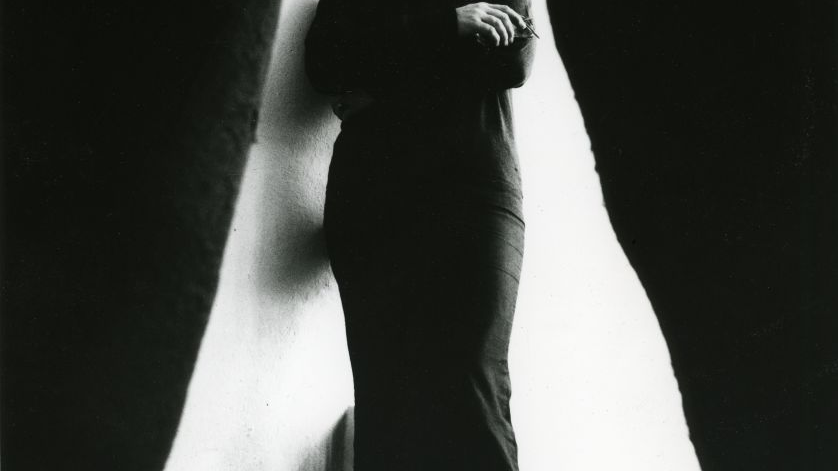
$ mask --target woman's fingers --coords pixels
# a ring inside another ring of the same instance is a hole
[[[502,10],[495,8],[491,8],[488,10],[488,14],[502,22],[504,32],[506,32],[508,40],[507,45],[514,40],[515,36],[515,31],[516,29],[508,13]]]
[[[513,9],[507,5],[491,4],[490,6],[496,9],[505,13],[511,19],[513,24],[517,25],[520,29],[526,29],[527,25],[522,15],[518,13]],[[513,30],[515,29],[513,26]]]
[[[490,42],[496,46],[500,45],[502,40],[500,34],[495,27],[486,23],[482,23],[479,33],[481,37],[486,37],[491,38]]]
[[[486,42],[497,46],[510,44],[514,40],[516,33],[516,25],[523,29],[527,26],[522,17],[511,8],[505,5],[480,2],[466,5],[456,9],[459,35],[467,37],[478,35]]]
[[[502,20],[487,11],[487,15],[480,19],[485,23],[492,27],[496,32],[499,39],[496,45],[501,45],[499,44],[508,45],[511,38],[510,32],[507,30],[506,26]]]

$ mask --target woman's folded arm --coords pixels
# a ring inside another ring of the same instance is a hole
[[[516,25],[516,36],[509,44],[496,46],[486,45],[484,39],[479,44],[476,40],[469,42],[467,38],[460,54],[463,60],[463,68],[461,72],[465,80],[488,89],[504,89],[520,87],[526,81],[529,76],[534,55],[536,38],[531,24],[527,22],[527,28],[522,28]],[[530,3],[526,0],[500,0],[498,4],[509,7],[522,17],[528,19],[530,15]]]
[[[337,94],[362,89],[373,94],[396,89],[408,83],[414,86],[436,82],[457,82],[476,87],[491,89],[505,89],[522,85],[528,76],[534,52],[534,39],[525,35],[518,36],[508,45],[486,45],[485,39],[480,42],[472,35],[464,35],[454,5],[418,6],[394,1],[364,8],[365,2],[348,2],[344,0],[320,0],[314,20],[306,37],[305,62],[307,73],[314,88],[324,93]],[[507,5],[524,16],[529,15],[529,2],[525,0],[503,0],[499,5]]]
[[[315,18],[306,37],[305,63],[307,72],[314,88],[325,93],[341,93],[353,90],[365,90],[374,92],[394,87],[406,76],[417,73],[417,68],[424,69],[449,53],[456,40],[456,17],[453,8],[426,8],[398,11],[395,5],[383,3],[377,8],[364,8],[343,0],[319,0]]]

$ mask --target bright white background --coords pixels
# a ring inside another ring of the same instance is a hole
[[[167,466],[167,471],[217,470],[302,471],[331,469],[332,429],[351,402],[351,383],[339,299],[319,239],[326,171],[338,124],[324,100],[309,89],[301,66],[302,40],[313,12],[314,0],[284,0],[258,135],[248,163],[225,256],[219,290],[195,370],[178,436]],[[518,438],[521,471],[582,470],[694,471],[698,469],[680,407],[680,399],[662,337],[642,289],[616,242],[605,212],[582,120],[552,40],[543,0],[534,4],[540,46],[530,81],[515,94],[516,127],[524,184],[527,231],[524,269],[510,355],[513,384],[512,414]]]

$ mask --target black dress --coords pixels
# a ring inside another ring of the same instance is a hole
[[[523,252],[524,223],[522,219],[520,180],[512,130],[509,88],[520,86],[527,77],[534,49],[532,39],[519,38],[510,46],[488,49],[474,41],[457,37],[455,8],[463,3],[433,0],[421,5],[405,1],[321,0],[306,41],[306,67],[313,85],[324,94],[363,90],[375,97],[375,104],[344,122],[335,146],[328,179],[324,221],[329,255],[342,300],[355,388],[355,471],[517,470],[517,450],[509,412],[510,387],[507,354]],[[523,15],[530,16],[527,0],[506,3]]]

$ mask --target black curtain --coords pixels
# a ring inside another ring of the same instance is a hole
[[[836,106],[838,50],[838,10],[834,1],[734,2],[547,0],[556,43],[566,67],[588,130],[609,216],[619,240],[651,300],[669,348],[693,442],[703,470],[838,470],[838,223],[838,133]]]
[[[3,236],[2,255],[2,467],[8,471],[70,469],[146,470],[162,468],[177,427],[187,387],[214,294],[220,262],[246,152],[253,139],[260,94],[277,19],[278,0],[119,2],[85,0],[69,2],[4,2],[2,9]]]

